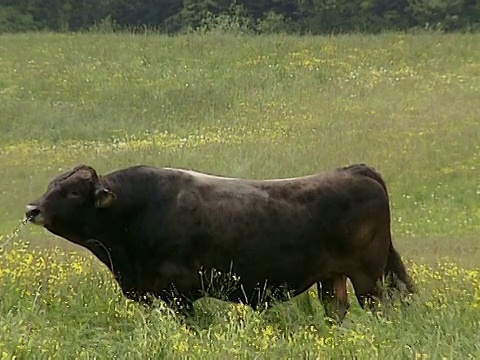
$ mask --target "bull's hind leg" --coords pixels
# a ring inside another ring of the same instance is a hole
[[[359,272],[354,275],[351,278],[352,283],[355,291],[356,297],[361,307],[368,310],[373,310],[379,300],[383,300],[383,291],[381,287],[381,278],[379,275],[378,277],[372,276],[362,272]]]
[[[387,262],[388,255],[390,251],[391,238],[389,226],[386,225],[388,221],[384,221],[383,226],[376,231],[369,244],[368,247],[364,247],[363,252],[358,255],[359,260],[355,267],[351,269],[348,275],[354,288],[356,296],[362,308],[372,310],[378,302],[385,300],[385,293],[383,287],[383,278]]]
[[[346,283],[347,277],[343,275],[336,275],[334,277],[322,280],[321,282],[317,282],[317,290],[319,299],[323,303],[326,315],[329,318],[341,322],[344,318],[347,312],[349,305]]]

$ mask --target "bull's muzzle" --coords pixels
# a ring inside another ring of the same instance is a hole
[[[43,225],[44,223],[44,219],[41,213],[40,207],[33,205],[30,204],[26,206],[26,209],[25,214],[27,219],[34,224],[39,225]]]

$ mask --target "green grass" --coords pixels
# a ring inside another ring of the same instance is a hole
[[[440,35],[436,34],[320,37],[208,35],[165,36],[24,34],[0,36],[0,224],[1,244],[22,218],[25,205],[42,193],[53,176],[82,162],[95,166],[101,173],[138,163],[191,168],[212,173],[250,178],[293,177],[361,161],[378,168],[386,179],[392,198],[394,240],[420,288],[409,307],[386,308],[382,317],[361,311],[352,294],[352,309],[341,326],[330,328],[324,324],[322,309],[313,291],[261,315],[243,307],[206,299],[197,302],[198,315],[187,327],[163,308],[151,311],[125,300],[107,270],[87,252],[30,225],[0,255],[0,351],[6,359],[13,354],[23,358],[39,357],[108,358],[182,357],[241,358],[459,358],[480,358],[480,250],[478,235],[480,228],[480,54],[478,50],[480,35]]]

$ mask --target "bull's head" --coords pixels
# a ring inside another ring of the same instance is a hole
[[[26,217],[34,224],[41,226],[61,236],[68,237],[72,235],[80,236],[84,230],[85,222],[97,213],[99,208],[106,208],[112,205],[116,199],[116,195],[112,192],[98,176],[96,172],[92,167],[84,165],[80,165],[69,171],[58,176],[50,182],[46,192],[39,198],[26,206]]]

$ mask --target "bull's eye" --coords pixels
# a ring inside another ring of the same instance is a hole
[[[82,196],[82,193],[80,191],[76,190],[72,190],[67,193],[67,196],[71,198],[78,198]]]

